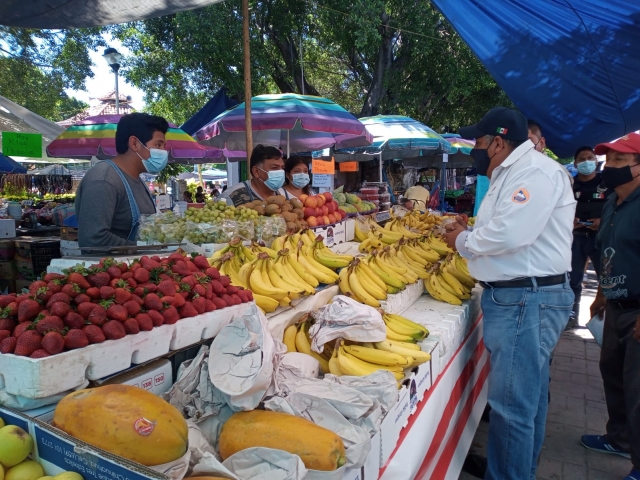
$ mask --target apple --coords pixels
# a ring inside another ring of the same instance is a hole
[[[310,216],[305,219],[309,227],[316,227],[318,224],[318,219],[314,216]]]
[[[316,198],[313,196],[307,196],[307,198],[305,198],[304,205],[305,207],[309,207],[314,208],[318,206]]]
[[[24,461],[31,452],[33,445],[33,439],[29,434],[19,427],[14,425],[8,425],[0,429],[0,463],[6,467],[12,467]],[[40,476],[44,476],[43,472]]]
[[[347,213],[343,210],[342,209],[338,209],[337,212],[341,215],[342,219],[343,219],[347,217]]]
[[[305,209],[304,207],[303,213],[305,218],[311,217],[316,215],[316,210],[315,208],[307,207]]]
[[[336,200],[333,200],[331,203],[333,204],[336,210],[339,208],[340,208],[340,206]]]
[[[303,204],[303,206],[306,199],[309,195],[305,194],[303,194],[298,197],[298,198]]]
[[[315,197],[317,202],[317,206],[321,206],[325,204],[326,200],[326,198],[322,195],[316,195]]]
[[[328,216],[329,211],[327,206],[326,205],[322,205],[321,210],[322,208],[322,214],[326,216],[327,214]]]
[[[326,215],[323,217],[326,225],[330,225],[332,223],[327,215]]]
[[[323,206],[323,208],[327,208],[329,214],[333,214],[336,210],[336,208],[333,204],[333,202],[332,202]]]
[[[322,195],[325,197],[327,202],[331,202],[333,199],[333,197],[331,193],[329,192],[324,192]]]
[[[38,480],[44,476],[44,471],[42,467],[38,462],[30,460],[22,462],[15,466],[8,469],[5,476],[5,480]]]

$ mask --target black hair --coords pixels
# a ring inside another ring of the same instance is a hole
[[[250,171],[256,166],[263,164],[265,160],[272,159],[282,158],[282,152],[278,149],[274,147],[270,146],[264,146],[260,144],[253,149],[251,154],[250,161]]]
[[[298,156],[292,156],[285,160],[285,185],[290,184],[289,180],[286,176],[297,166],[301,164],[305,164],[310,172],[310,157]],[[305,194],[310,195],[314,194],[309,184],[302,189]]]
[[[574,156],[574,161],[575,161],[580,153],[584,151],[589,151],[593,153],[595,153],[593,148],[589,146],[581,146],[575,151]]]
[[[528,119],[527,121],[528,129],[529,130],[536,134],[538,137],[542,137],[542,133],[540,125],[535,121],[533,120]]]
[[[159,131],[165,134],[169,128],[167,120],[162,117],[151,115],[144,113],[132,113],[123,116],[118,123],[116,133],[116,150],[118,154],[123,154],[127,152],[129,139],[132,136],[136,137],[139,141],[146,145],[153,137],[154,131]]]

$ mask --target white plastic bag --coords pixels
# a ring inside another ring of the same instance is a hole
[[[234,474],[228,469],[213,455],[206,452],[196,465],[192,469],[190,476],[218,476],[232,480],[244,480]]]
[[[312,339],[312,350],[318,353],[323,352],[324,344],[339,338],[359,342],[378,342],[386,340],[386,326],[380,313],[374,308],[360,303],[346,296],[338,295],[333,298],[333,302],[318,309],[312,313],[315,323],[309,330],[309,334]]]
[[[604,320],[604,316],[605,315],[601,316],[597,314],[585,325],[589,330],[600,347],[602,345],[603,338]]]
[[[245,480],[302,480],[307,478],[307,470],[300,457],[281,450],[259,447],[253,447],[238,452],[225,460],[222,465],[233,473],[238,477]]]

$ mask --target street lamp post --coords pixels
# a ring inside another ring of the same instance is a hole
[[[119,96],[118,77],[118,73],[120,66],[120,61],[122,56],[116,49],[112,48],[107,48],[104,52],[103,57],[112,69],[115,75],[115,87],[116,109],[116,114],[119,114]]]

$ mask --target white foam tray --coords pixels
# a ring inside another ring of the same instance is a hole
[[[222,328],[238,317],[242,316],[253,302],[218,310],[193,317],[179,320],[176,324],[157,327],[150,331],[127,336],[118,340],[108,340],[102,343],[40,359],[36,359],[8,354],[0,355],[0,389],[10,394],[32,399],[49,397],[78,387],[88,380],[96,380],[128,368],[134,364],[140,364],[161,356],[172,350],[177,350],[205,339],[212,338],[218,334]]]
[[[386,300],[380,302],[381,304],[381,308],[387,313],[400,315],[418,300],[423,295],[424,287],[423,279],[417,279],[419,280],[415,283],[407,285],[405,289],[395,294],[389,294]]]

